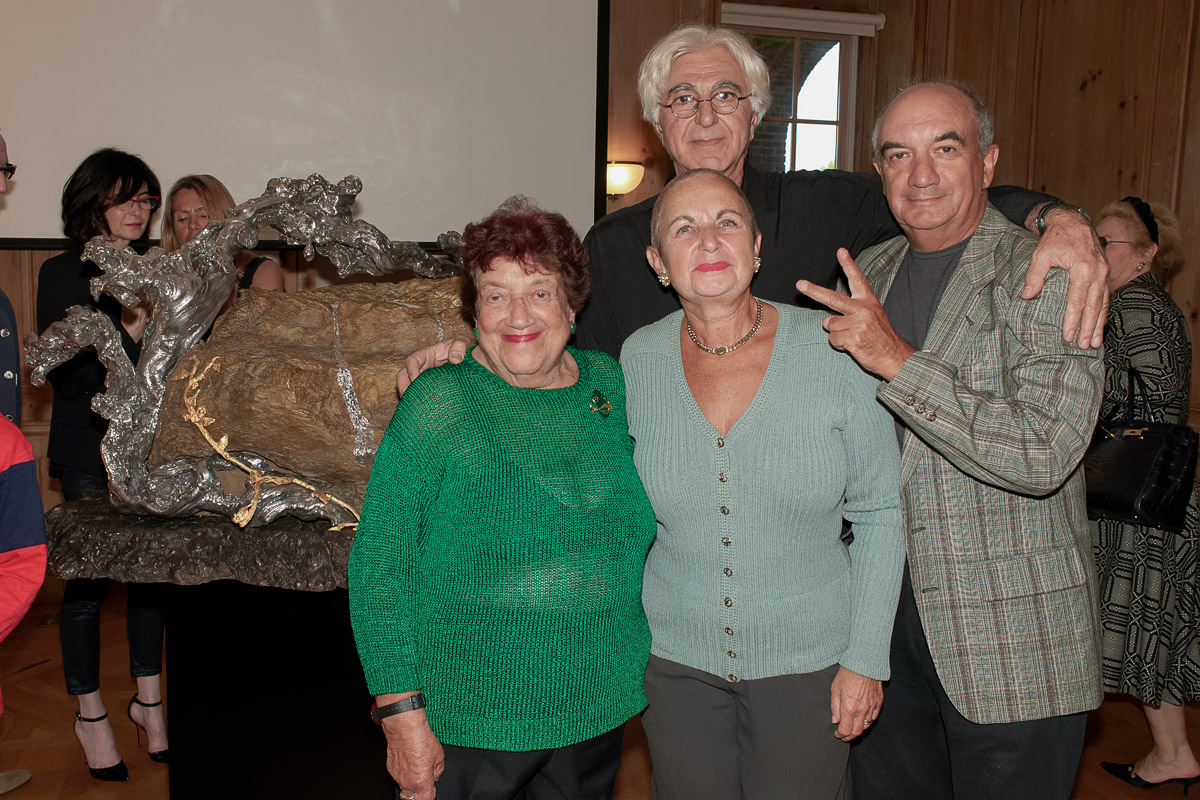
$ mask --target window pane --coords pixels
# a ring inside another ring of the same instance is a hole
[[[797,96],[796,105],[797,109],[796,118],[837,121],[838,117],[840,50],[840,45],[837,41],[806,39],[798,41],[800,56],[799,80],[802,84]]]
[[[792,117],[792,99],[794,95],[793,81],[795,62],[795,39],[791,37],[782,37],[759,35],[750,35],[750,43],[755,50],[767,62],[771,85],[771,104],[766,113],[771,116]]]
[[[837,134],[838,130],[836,125],[798,124],[796,128],[796,152],[794,158],[794,169],[806,169],[821,170],[835,167],[837,159]]]
[[[750,143],[747,160],[758,172],[784,171],[790,168],[787,159],[789,144],[790,127],[787,123],[777,122],[762,122],[757,126],[754,139]]]

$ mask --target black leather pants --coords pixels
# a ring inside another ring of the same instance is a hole
[[[71,695],[87,694],[99,690],[100,635],[99,630],[100,609],[111,585],[111,579],[74,579],[67,581],[62,604],[60,623],[60,636],[67,689]],[[128,584],[127,619],[131,674],[135,678],[157,675],[162,672],[162,655],[164,632],[164,597],[166,584]],[[106,479],[73,470],[63,470],[63,490],[67,500],[74,500],[88,491],[106,487]]]
[[[62,605],[60,624],[60,636],[67,690],[72,695],[87,694],[99,690],[100,635],[99,626],[100,609],[112,583],[108,578],[96,579],[74,579],[67,582]],[[162,673],[162,653],[164,633],[164,598],[165,584],[127,584],[127,630],[129,643],[131,675],[135,678],[153,676]]]

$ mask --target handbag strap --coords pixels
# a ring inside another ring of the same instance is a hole
[[[1140,386],[1145,421],[1150,421],[1154,419],[1149,397],[1149,392],[1145,381],[1138,370],[1130,366],[1127,370],[1129,378],[1129,398],[1125,423],[1130,425],[1135,421],[1134,410],[1137,390]]]

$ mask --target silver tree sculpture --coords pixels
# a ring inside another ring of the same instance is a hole
[[[74,306],[39,337],[30,334],[25,341],[34,385],[42,385],[48,372],[87,347],[94,347],[107,369],[105,391],[94,396],[92,408],[111,423],[101,445],[114,507],[124,510],[173,517],[210,512],[232,517],[241,525],[263,525],[284,514],[306,519],[328,519],[335,527],[355,524],[354,510],[294,477],[281,473],[253,453],[228,454],[220,441],[211,456],[176,459],[151,469],[148,462],[166,391],[167,380],[177,363],[211,326],[237,281],[235,258],[239,251],[257,246],[259,229],[271,226],[290,244],[303,245],[307,260],[319,253],[333,260],[341,277],[359,273],[379,276],[407,268],[421,277],[446,277],[456,274],[463,239],[453,231],[438,236],[438,245],[450,258],[438,259],[413,242],[393,242],[374,225],[352,218],[350,209],[363,184],[352,175],[333,185],[316,173],[305,179],[275,178],[262,195],[236,207],[227,218],[209,224],[201,234],[174,254],[154,247],[145,256],[109,248],[100,236],[89,242],[82,255],[104,271],[90,283],[93,297],[108,293],[126,307],[135,308],[143,295],[151,307],[138,364],[132,364],[122,349],[119,333],[106,313]],[[245,493],[236,496],[223,488],[216,472],[236,468],[250,472],[255,479]]]

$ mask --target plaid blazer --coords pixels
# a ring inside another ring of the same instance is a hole
[[[1054,269],[1037,299],[1019,298],[1036,239],[1007,221],[989,205],[936,310],[923,350],[911,356],[893,380],[880,385],[876,396],[907,425],[901,467],[902,504],[906,522],[907,553],[917,605],[941,683],[957,710],[974,723],[996,723],[1035,719],[1089,710],[1101,703],[1098,591],[1080,462],[1096,423],[1104,380],[1101,351],[1081,349],[1061,338],[1067,283],[1066,272]],[[900,236],[863,252],[858,262],[879,298],[885,297],[909,244]]]

